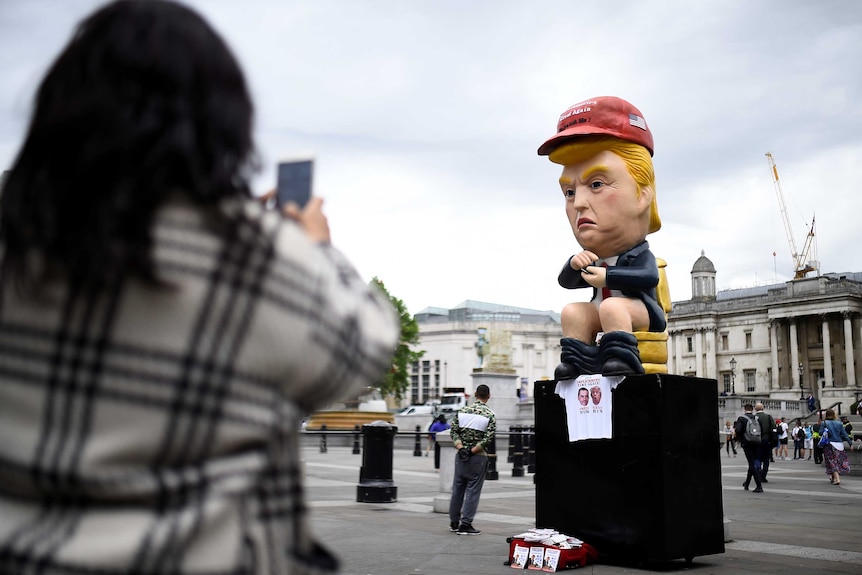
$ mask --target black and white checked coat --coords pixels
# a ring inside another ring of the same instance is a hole
[[[173,288],[155,290],[130,279],[99,297],[58,284],[37,298],[23,298],[4,282],[0,310],[0,573],[103,575],[134,573],[212,574],[257,573],[330,573],[335,562],[309,535],[296,436],[303,415],[362,386],[375,383],[390,363],[400,330],[391,305],[363,281],[335,248],[313,244],[295,224],[252,203],[232,206],[246,215],[232,238],[209,231],[200,212],[175,198],[156,218],[156,263]]]

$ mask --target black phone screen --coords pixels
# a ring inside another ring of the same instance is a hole
[[[279,163],[277,179],[277,205],[283,206],[292,200],[302,209],[310,198],[312,189],[312,176],[313,160],[300,160]]]

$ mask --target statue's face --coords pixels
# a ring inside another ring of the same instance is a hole
[[[566,201],[566,212],[576,239],[581,247],[594,253],[601,258],[617,255],[643,241],[649,230],[649,210],[654,191],[646,187],[638,193],[638,186],[628,170],[624,160],[613,152],[605,150],[586,160],[564,166],[560,181],[561,189]]]

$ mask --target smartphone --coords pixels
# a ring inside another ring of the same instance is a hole
[[[280,207],[285,206],[288,202],[293,201],[302,209],[311,197],[312,187],[313,160],[297,160],[278,163],[276,204]]]

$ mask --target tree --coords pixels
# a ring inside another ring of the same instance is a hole
[[[379,390],[384,397],[393,396],[400,401],[409,387],[410,380],[409,371],[411,364],[417,361],[424,355],[424,351],[413,351],[410,346],[419,343],[419,327],[415,319],[408,311],[403,301],[391,295],[379,279],[375,276],[369,284],[375,286],[390,300],[400,319],[400,340],[394,355],[391,369],[383,377],[379,385]]]

